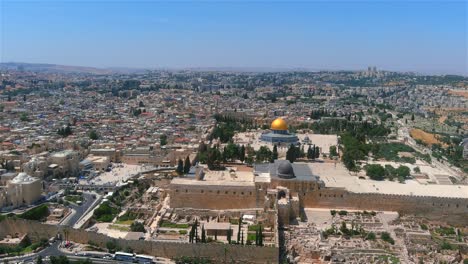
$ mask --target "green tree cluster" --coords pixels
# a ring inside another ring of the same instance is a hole
[[[67,137],[72,134],[72,130],[69,124],[65,127],[59,128],[57,132],[57,134],[63,137]]]

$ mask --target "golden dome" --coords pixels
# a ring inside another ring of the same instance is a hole
[[[280,118],[276,118],[271,124],[271,129],[274,130],[288,130],[287,122]]]

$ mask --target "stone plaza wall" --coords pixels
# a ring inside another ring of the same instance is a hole
[[[419,196],[397,195],[370,193],[351,193],[339,188],[327,188],[312,192],[300,194],[301,206],[305,207],[320,208],[337,208],[361,210],[396,211],[401,214],[405,214],[419,216],[434,220],[443,220],[455,225],[468,225],[468,199],[456,198],[447,198]]]
[[[0,222],[0,237],[5,237],[6,235],[27,234],[34,241],[44,238],[49,238],[60,234],[62,237],[74,242],[86,244],[91,241],[98,246],[105,248],[108,241],[113,241],[122,248],[130,247],[137,253],[167,258],[172,258],[185,256],[196,257],[204,257],[212,259],[217,263],[231,262],[240,263],[278,263],[279,252],[277,247],[263,247],[221,244],[195,244],[171,242],[133,240],[115,239],[99,233],[87,231],[83,229],[75,229],[68,227],[43,224],[39,222],[33,221],[14,219],[7,219]]]
[[[173,208],[184,208],[207,209],[215,210],[232,209],[263,208],[263,199],[259,199],[263,195],[258,195],[254,186],[203,186],[187,185],[189,186],[179,185],[176,186],[172,185],[170,192],[170,206]]]

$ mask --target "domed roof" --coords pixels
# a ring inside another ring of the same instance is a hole
[[[271,124],[271,129],[274,130],[288,130],[288,127],[286,121],[280,118],[276,118]]]
[[[277,170],[277,175],[278,177],[288,179],[293,178],[295,177],[293,168],[291,164],[288,160],[280,160],[282,161],[278,161]]]

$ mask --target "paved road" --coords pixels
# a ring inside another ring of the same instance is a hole
[[[90,206],[92,205],[96,198],[95,198],[94,194],[86,192],[83,192],[84,203],[80,206],[70,203],[70,206],[74,211],[71,216],[67,217],[61,224],[62,225],[70,226],[73,227],[76,223],[83,215]]]
[[[76,256],[71,253],[65,253],[58,249],[61,241],[56,241],[48,247],[41,251],[37,253],[26,256],[13,259],[8,259],[9,263],[17,263],[22,262],[27,263],[36,261],[38,256],[42,256],[44,260],[45,258],[52,256],[67,256],[71,260],[84,260],[88,258],[92,260],[93,263],[103,264],[112,263],[124,263],[126,262],[121,262],[110,259],[94,258],[83,256]]]

